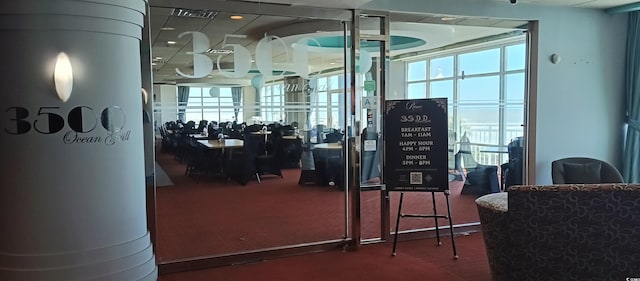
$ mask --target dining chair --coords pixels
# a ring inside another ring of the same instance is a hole
[[[282,156],[282,135],[280,131],[276,129],[272,131],[269,135],[268,140],[264,147],[266,147],[261,152],[260,150],[256,157],[256,162],[257,172],[258,176],[270,174],[272,175],[276,175],[282,178],[283,176],[281,169],[283,157]]]
[[[282,162],[282,168],[295,168],[299,167],[303,151],[303,146],[302,139],[298,138],[293,139],[282,139],[280,147],[282,158],[281,156]]]
[[[250,179],[255,177],[259,183],[260,181],[260,177],[256,166],[258,154],[262,146],[263,146],[262,137],[258,135],[246,134],[244,140],[242,149],[233,149],[228,160],[228,165],[224,166],[229,168],[225,171],[226,177],[227,177],[238,182],[242,185],[246,185]]]

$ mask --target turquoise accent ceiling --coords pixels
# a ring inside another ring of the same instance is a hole
[[[279,75],[293,75],[297,73],[290,71],[277,70],[273,70],[272,73],[272,75],[278,76]],[[255,74],[260,74],[260,71],[257,69],[252,69],[251,71],[250,69],[248,73]]]
[[[417,47],[421,46],[426,44],[426,41],[422,39],[406,36],[395,36],[391,35],[390,38],[390,50],[393,51],[400,50]],[[308,40],[308,45],[312,47],[331,48],[344,48],[344,36],[328,36],[326,37],[319,37],[314,40]],[[361,48],[369,50],[377,49],[379,47],[379,43],[376,41],[361,41]],[[347,44],[350,44],[351,38],[349,35],[347,38]]]

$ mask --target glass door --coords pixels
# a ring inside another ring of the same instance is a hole
[[[448,99],[449,186],[452,224],[457,228],[473,230],[479,223],[474,201],[478,196],[492,192],[500,192],[509,184],[522,183],[524,131],[527,85],[527,46],[525,22],[503,21],[503,28],[487,27],[492,22],[472,21],[474,25],[465,25],[466,19],[458,17],[445,20],[439,15],[424,15],[376,12],[357,12],[354,29],[356,30],[352,66],[354,70],[352,95],[354,99],[353,125],[357,136],[356,147],[358,162],[355,176],[358,180],[356,203],[359,211],[360,242],[384,241],[395,231],[400,193],[385,191],[383,170],[385,155],[381,144],[384,140],[383,113],[380,109],[385,100],[444,98]],[[405,193],[402,213],[429,214],[448,214],[445,193]],[[398,229],[401,236],[427,237],[425,232],[434,231],[437,223],[433,219],[403,218]],[[439,221],[439,227],[448,226],[448,221]],[[485,177],[486,171],[491,171],[492,177]]]
[[[346,97],[344,83],[348,76],[345,67],[345,26],[351,19],[350,11],[295,8],[289,9],[278,5],[227,2],[223,5],[203,5],[208,7],[174,7],[156,0],[150,10],[153,79],[154,121],[157,138],[155,155],[156,169],[156,253],[160,263],[169,266],[205,260],[210,265],[243,262],[261,258],[329,248],[348,243],[347,205],[348,191],[344,182],[345,161],[341,147],[346,127],[345,112]]]

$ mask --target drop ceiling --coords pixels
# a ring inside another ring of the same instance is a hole
[[[234,20],[229,17],[238,13],[223,12],[212,9],[196,9],[206,11],[205,17],[196,17],[176,13],[183,7],[172,7],[163,2],[172,3],[179,1],[156,1],[151,0],[150,23],[153,81],[157,84],[174,84],[199,82],[222,85],[248,84],[254,74],[241,78],[229,78],[219,74],[217,61],[220,60],[220,70],[230,70],[234,65],[234,54],[228,54],[229,48],[221,46],[227,34],[246,35],[246,38],[230,38],[229,43],[241,44],[251,52],[253,61],[251,73],[256,73],[255,50],[258,41],[267,35],[279,37],[287,48],[282,48],[279,40],[273,47],[273,70],[290,70],[294,67],[291,58],[292,45],[301,38],[315,38],[337,34],[342,35],[343,26],[341,21],[294,16],[283,16],[244,14],[242,20]],[[390,17],[391,21],[391,35],[399,35],[418,38],[425,41],[424,45],[408,49],[391,51],[391,55],[400,55],[405,52],[418,53],[480,38],[512,33],[525,23],[520,21],[481,18],[459,17],[452,18],[439,15],[411,14],[400,14],[392,13]],[[187,53],[193,51],[191,35],[179,35],[190,30],[204,33],[209,40],[211,52],[204,54],[213,60],[213,71],[204,77],[197,79],[189,79],[177,74],[176,68],[185,74],[193,73],[193,55]],[[517,0],[534,4],[571,6],[603,9],[628,4],[633,1],[611,0],[583,1],[571,0],[553,1],[549,0]],[[338,67],[343,64],[343,53],[334,51],[315,54],[309,53],[309,67],[311,72]],[[369,2],[368,0],[343,1],[339,0],[326,0],[321,2],[324,7],[341,8],[355,8]],[[311,0],[272,0],[272,2],[302,6],[318,5],[321,1]],[[180,1],[189,6],[198,6],[193,4],[201,1]],[[283,5],[280,9],[285,10],[290,6]],[[362,27],[367,30],[366,22]],[[240,3],[232,1],[228,3]]]

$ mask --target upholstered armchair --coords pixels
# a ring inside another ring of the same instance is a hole
[[[612,165],[604,161],[596,159],[583,157],[570,157],[556,160],[552,162],[552,180],[554,184],[603,183],[620,183],[624,182],[623,178],[619,171]]]
[[[638,277],[640,260],[640,188],[640,184],[566,184],[562,185],[532,186],[516,185],[508,188],[506,192],[485,195],[476,199],[487,254],[492,275],[494,281],[533,280],[537,281],[574,280],[628,280],[627,277]]]
[[[465,132],[460,141],[460,149],[455,157],[460,157],[463,168],[466,172],[465,179],[465,184],[461,192],[463,194],[483,195],[490,193],[499,192],[500,190],[498,175],[498,166],[481,164],[476,161],[471,152],[471,144]],[[459,163],[454,165],[459,166]]]

